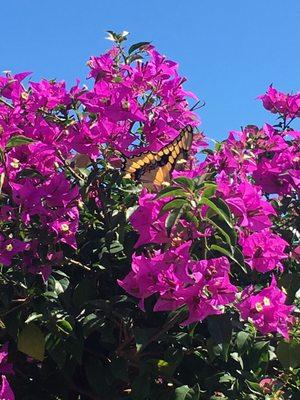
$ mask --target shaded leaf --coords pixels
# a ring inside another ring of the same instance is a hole
[[[150,42],[139,42],[135,44],[134,44],[129,48],[128,53],[129,54],[133,53],[135,50],[139,50],[144,46],[146,46],[150,44]]]
[[[300,366],[300,343],[296,343],[298,342],[292,340],[292,341],[288,342],[284,341],[281,341],[277,347],[276,353],[279,360],[283,367],[286,369],[291,368],[289,367],[295,368],[299,366]]]
[[[15,147],[32,143],[34,140],[28,137],[21,135],[17,135],[10,138],[6,146],[6,149],[10,149]]]
[[[18,340],[18,350],[39,361],[43,361],[44,357],[45,349],[45,339],[44,335],[40,329],[40,328],[35,325],[31,323],[22,330],[19,335]]]

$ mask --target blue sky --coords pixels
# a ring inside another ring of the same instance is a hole
[[[100,54],[110,47],[110,42],[104,39],[107,30],[130,31],[130,42],[151,41],[161,53],[180,63],[180,73],[188,78],[186,88],[196,93],[200,99],[206,101],[206,106],[199,111],[205,133],[211,138],[224,139],[229,131],[250,123],[259,125],[266,121],[272,122],[272,117],[263,110],[256,98],[271,84],[283,91],[300,91],[300,54],[299,50],[300,36],[300,0],[249,1],[235,0],[200,0],[178,1],[163,0],[139,1],[107,0],[63,1],[53,0],[45,2],[19,0],[1,3],[0,71],[9,70],[15,72],[34,71],[33,80],[37,80],[41,77],[63,79],[70,85],[79,77],[84,84],[87,71],[86,62],[90,55]]]

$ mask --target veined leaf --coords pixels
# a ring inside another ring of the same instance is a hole
[[[239,265],[242,270],[246,273],[247,271],[244,265],[241,264],[234,256],[231,252],[224,248],[218,245],[214,245],[214,244],[210,246],[210,249],[213,250],[219,251],[221,253],[227,256],[228,257],[238,265]]]
[[[183,176],[173,179],[173,181],[181,185],[186,187],[191,190],[193,190],[195,187],[195,182],[193,180]]]
[[[188,204],[188,201],[185,199],[180,198],[176,198],[176,199],[170,201],[163,206],[161,210],[160,215],[162,215],[167,212],[174,209],[178,209],[182,208],[185,204]]]
[[[24,328],[20,333],[18,339],[18,350],[35,359],[43,362],[45,350],[45,339],[44,335],[40,329],[35,324],[31,323]]]
[[[216,204],[215,199],[209,199],[205,197],[202,197],[200,201],[200,204],[206,205],[211,209],[218,215],[232,228],[233,228],[232,221],[231,223],[230,217],[227,213]]]
[[[167,187],[159,192],[157,195],[155,199],[161,199],[167,197],[183,197],[187,196],[187,194],[182,188],[174,187]]]
[[[128,53],[129,54],[133,53],[134,51],[139,49],[150,44],[150,42],[141,42],[134,44],[129,48]]]
[[[6,149],[10,149],[15,147],[28,144],[34,142],[34,140],[28,137],[21,135],[17,135],[10,138],[6,146]]]

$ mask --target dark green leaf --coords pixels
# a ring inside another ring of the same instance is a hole
[[[252,393],[259,394],[259,395],[263,394],[263,392],[262,387],[258,384],[260,383],[254,382],[252,382],[248,380],[245,380],[245,381],[247,385],[251,391]]]
[[[133,53],[136,50],[141,50],[141,48],[150,44],[150,42],[140,42],[135,44],[134,44],[129,48],[128,53],[129,54]]]
[[[171,212],[170,213],[167,218],[165,222],[165,226],[168,234],[169,236],[172,229],[172,228],[177,222],[181,216],[182,214],[182,209],[183,208],[177,209]]]
[[[276,353],[279,360],[283,367],[286,369],[291,368],[289,367],[295,368],[299,366],[300,366],[300,344],[295,341],[291,340],[290,342],[282,341],[281,341],[277,347]]]
[[[219,204],[216,204],[216,199],[209,199],[205,197],[202,197],[200,201],[200,204],[202,204],[206,205],[215,213],[225,220],[230,227],[233,228],[233,227],[230,216],[221,208],[220,209]]]
[[[73,330],[73,328],[71,324],[66,320],[65,319],[63,320],[58,320],[56,323],[56,325],[60,331],[61,329],[61,331],[66,334],[70,334]]]
[[[40,329],[35,324],[31,323],[22,330],[19,335],[18,340],[18,350],[39,361],[43,361],[44,357],[45,349],[45,339],[44,335]]]
[[[176,178],[172,180],[180,185],[185,187],[192,191],[194,190],[195,186],[195,182],[193,180],[183,176],[179,177]]]
[[[189,204],[187,200],[186,199],[182,199],[178,198],[180,199],[175,199],[168,202],[163,206],[161,210],[160,215],[162,215],[167,212],[171,210],[181,209],[184,205]]]
[[[17,135],[10,138],[6,146],[6,149],[10,149],[15,147],[32,143],[34,140],[28,137],[21,135]]]
[[[225,248],[218,245],[211,245],[211,250],[215,250],[227,256],[232,260],[238,265],[240,266],[242,270],[246,273],[247,271],[244,265],[239,263],[239,261],[233,256],[231,252],[226,249]]]
[[[50,334],[46,336],[46,349],[55,363],[57,364],[60,369],[62,369],[65,364],[66,358],[66,351],[64,343],[60,337]]]
[[[230,236],[223,227],[221,226],[220,221],[216,221],[213,217],[211,219],[207,217],[205,217],[205,220],[215,227],[222,235],[227,243],[230,245],[232,244],[232,240]]]
[[[76,307],[80,307],[84,306],[85,303],[91,300],[96,298],[96,283],[94,279],[86,278],[85,278],[76,286],[74,292],[73,297],[73,301]]]
[[[215,194],[217,186],[216,184],[205,184],[202,189],[203,189],[203,192],[201,193],[202,197],[211,198]]]
[[[284,287],[287,293],[288,299],[288,303],[291,305],[295,297],[296,292],[299,290],[300,284],[300,274],[299,272],[295,273],[287,273],[282,276],[279,280],[279,284]]]
[[[238,350],[240,353],[247,349],[247,346],[251,338],[250,334],[247,332],[242,331],[237,334],[237,336],[236,341]]]
[[[45,178],[40,172],[34,169],[27,168],[29,169],[24,169],[17,174],[17,179],[28,178],[38,178],[44,180]]]
[[[230,318],[225,314],[221,315],[212,315],[207,318],[208,324],[208,329],[215,343],[226,343],[231,341],[232,330],[232,326]]]
[[[187,196],[187,192],[185,192],[182,188],[174,187],[167,187],[159,192],[156,197],[156,199],[159,199],[167,197],[183,197]]]

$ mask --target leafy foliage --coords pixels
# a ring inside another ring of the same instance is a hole
[[[266,124],[262,129],[249,125],[212,149],[205,149],[204,135],[195,129],[193,148],[187,162],[178,162],[171,181],[151,194],[135,181],[122,178],[122,157],[147,151],[157,151],[187,125],[198,126],[197,116],[190,110],[176,64],[160,55],[149,42],[134,43],[126,53],[125,44],[128,32],[116,33],[109,31],[109,38],[115,45],[107,54],[91,58],[88,63],[94,83],[92,89],[76,86],[67,91],[63,82],[50,81],[30,82],[27,89],[22,85],[27,73],[0,77],[0,144],[1,148],[0,249],[0,303],[2,399],[74,399],[137,400],[298,399],[300,382],[299,264],[299,134],[289,126],[300,113],[299,95],[286,95],[271,88],[262,98],[265,107],[279,116],[275,127]]]

